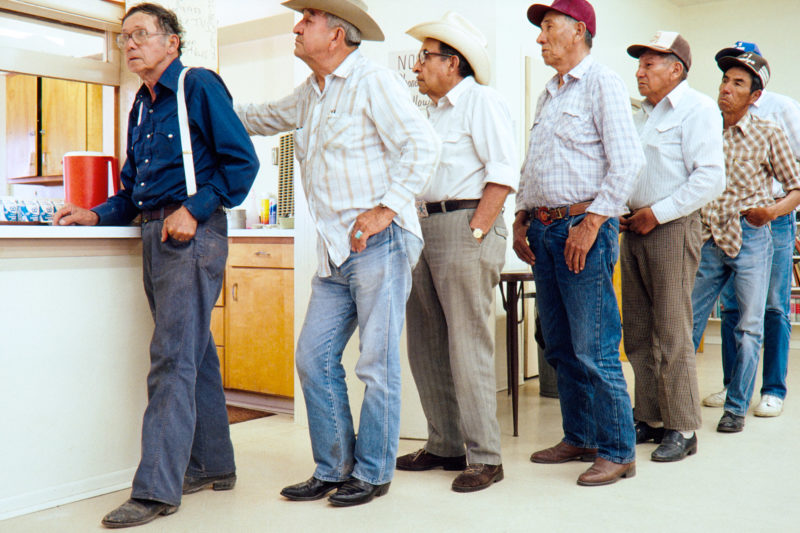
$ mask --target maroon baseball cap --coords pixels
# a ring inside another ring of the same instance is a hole
[[[553,10],[569,16],[585,24],[587,29],[593,37],[596,33],[596,19],[594,10],[591,4],[585,0],[555,0],[552,5],[536,4],[531,5],[528,9],[527,14],[529,21],[537,27],[541,27],[542,20],[548,11]]]

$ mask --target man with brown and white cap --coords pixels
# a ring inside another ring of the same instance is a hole
[[[428,440],[422,450],[397,458],[397,469],[418,471],[441,467],[447,470],[463,470],[452,483],[453,491],[468,492],[484,489],[503,479],[494,369],[494,347],[489,321],[494,292],[504,263],[508,233],[501,213],[507,194],[516,189],[519,179],[511,117],[506,105],[496,91],[488,87],[490,66],[486,40],[479,30],[458,13],[448,12],[439,20],[414,26],[406,32],[423,43],[415,67],[420,92],[430,97],[434,104],[428,108],[429,119],[443,142],[441,162],[433,180],[417,198],[425,246],[413,274],[413,285],[407,309],[407,334],[410,364],[428,423]]]
[[[517,197],[513,248],[520,258],[533,266],[537,290],[536,301],[546,348],[545,357],[556,370],[564,437],[557,445],[534,453],[530,459],[537,463],[562,463],[575,460],[593,461],[593,465],[577,479],[581,486],[605,485],[635,475],[635,434],[631,405],[620,361],[621,322],[611,276],[618,256],[618,216],[627,213],[626,202],[645,161],[632,118],[627,90],[619,75],[592,59],[590,52],[596,26],[594,9],[586,0],[557,0],[551,5],[533,4],[528,11],[528,19],[542,30],[538,38],[544,61],[557,71],[539,98]]]
[[[627,47],[628,54],[640,61],[636,75],[640,94],[645,98],[634,117],[647,162],[627,203],[632,212],[619,222],[624,233],[621,244],[622,310],[624,347],[635,374],[635,410],[637,444],[652,440],[659,444],[650,457],[655,461],[668,462],[681,460],[697,451],[695,430],[700,427],[701,419],[694,346],[692,342],[692,316],[691,297],[702,245],[700,208],[720,195],[725,187],[721,115],[713,100],[691,88],[686,80],[693,61],[689,43],[677,32],[659,31],[649,43]]]
[[[309,428],[316,470],[309,480],[284,488],[280,494],[293,501],[317,500],[336,490],[328,500],[337,507],[362,504],[387,493],[394,472],[399,436],[401,380],[399,345],[412,274],[422,246],[421,231],[413,201],[434,173],[440,144],[432,128],[412,102],[406,86],[398,74],[367,60],[357,49],[361,40],[383,40],[383,34],[361,0],[291,0],[282,4],[304,14],[295,27],[296,41],[295,54],[311,68],[313,74],[289,96],[276,102],[239,108],[239,116],[251,134],[271,135],[280,131],[294,130],[295,153],[301,167],[303,186],[318,235],[318,270],[312,281],[312,293],[296,349],[296,364],[308,413]],[[361,353],[354,372],[365,385],[357,438],[353,425],[342,363],[343,349],[358,326]]]
[[[713,305],[728,280],[732,278],[740,316],[735,330],[736,352],[724,406],[724,413],[717,426],[718,432],[733,433],[742,431],[754,387],[763,334],[764,315],[771,268],[773,247],[769,222],[792,211],[800,202],[800,167],[794,158],[787,136],[777,124],[757,117],[749,111],[750,106],[758,100],[769,79],[770,71],[767,61],[758,54],[747,52],[737,56],[722,56],[717,59],[718,66],[724,72],[719,91],[718,106],[722,112],[724,129],[723,133],[727,186],[722,196],[701,209],[704,243],[692,297],[694,346],[698,347]],[[776,178],[787,192],[786,196],[776,202],[772,194],[772,180]]]

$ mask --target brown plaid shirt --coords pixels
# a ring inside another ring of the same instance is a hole
[[[777,124],[757,117],[748,112],[736,125],[725,129],[723,133],[727,186],[722,195],[702,208],[703,240],[713,237],[718,247],[730,257],[737,257],[743,240],[739,213],[750,208],[771,206],[774,202],[771,192],[773,176],[783,185],[785,191],[800,189],[800,167],[793,157],[787,137]]]

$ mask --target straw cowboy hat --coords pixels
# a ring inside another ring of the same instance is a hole
[[[281,4],[296,11],[301,12],[305,9],[312,9],[326,12],[336,16],[355,26],[360,31],[363,40],[384,41],[384,34],[376,22],[367,14],[368,8],[365,2],[361,0],[289,0]]]
[[[486,39],[481,32],[461,15],[449,10],[440,20],[419,24],[409,29],[406,33],[420,41],[430,38],[443,42],[457,50],[467,59],[475,74],[475,78],[478,83],[485,85],[490,81],[490,75],[491,71]]]

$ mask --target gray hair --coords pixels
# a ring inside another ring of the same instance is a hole
[[[677,62],[681,64],[682,68],[682,72],[681,81],[687,80],[688,76],[688,70],[685,63],[676,55],[673,53],[667,53],[662,55],[666,61],[670,64]]]
[[[588,30],[588,28],[584,28],[584,41],[588,49],[591,49],[593,44],[593,38],[592,34]],[[560,14],[571,23],[577,24],[579,21],[574,18],[570,16],[565,14]]]
[[[358,47],[360,44],[362,39],[360,30],[352,24],[332,14],[325,12],[327,19],[327,23],[329,28],[341,27],[345,33],[345,44],[349,47]]]

